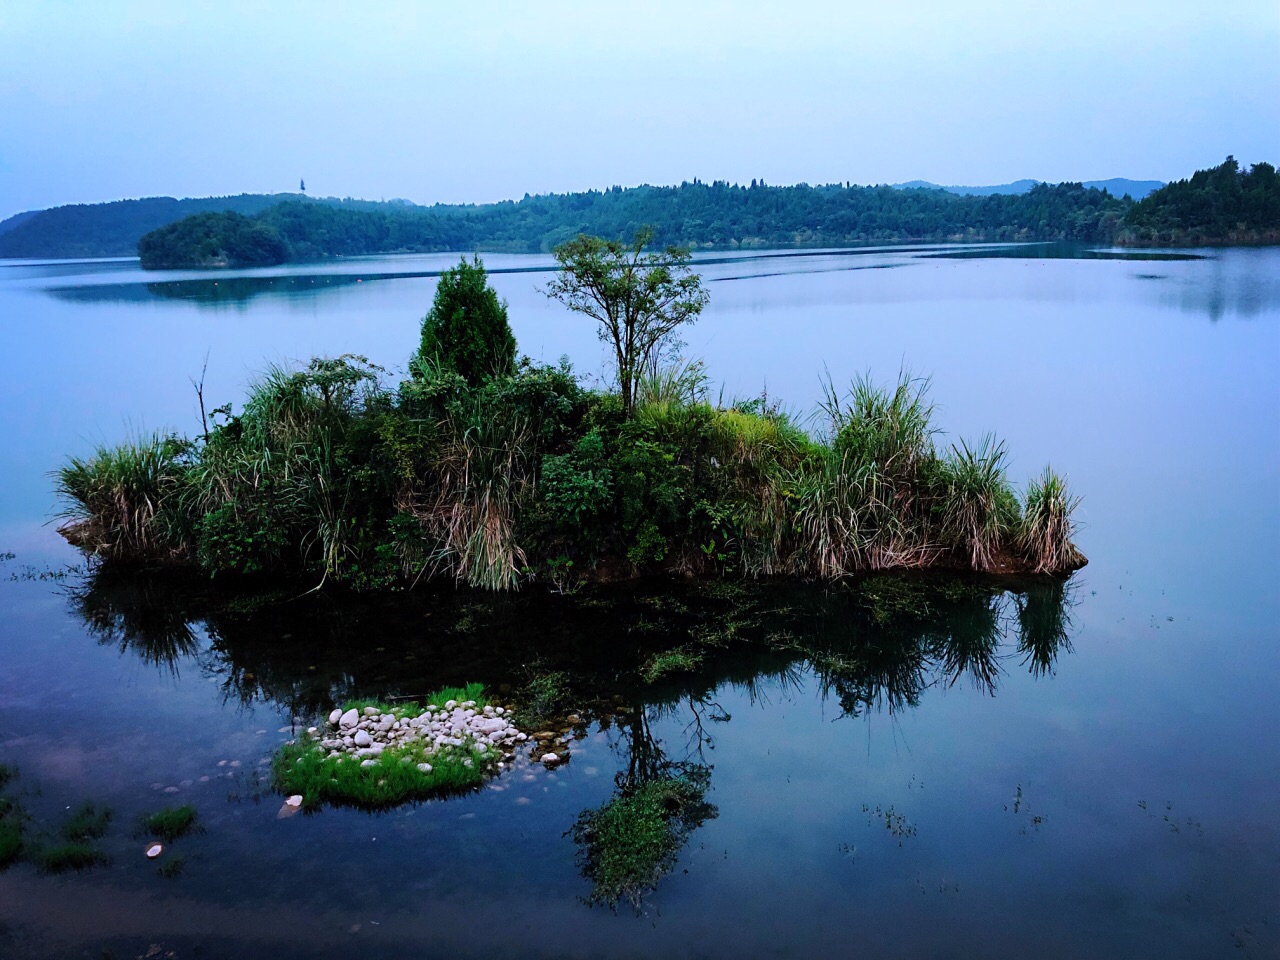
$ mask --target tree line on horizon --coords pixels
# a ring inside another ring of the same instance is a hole
[[[1022,194],[958,195],[939,189],[834,184],[781,186],[694,181],[667,187],[646,186],[535,196],[488,205],[418,206],[408,203],[306,198],[292,194],[183,200],[163,198],[57,208],[28,216],[0,232],[0,257],[125,256],[137,252],[139,239],[152,232],[143,266],[248,265],[396,252],[489,251],[523,253],[548,251],[580,234],[629,238],[649,226],[655,243],[703,250],[915,241],[1060,241],[1140,243],[1269,242],[1280,240],[1280,187],[1274,166],[1263,162],[1245,170],[1231,157],[1221,165],[1168,185],[1137,202],[1077,183],[1041,184]],[[245,248],[246,224],[223,213],[249,218],[263,228]],[[182,227],[183,213],[210,215]]]

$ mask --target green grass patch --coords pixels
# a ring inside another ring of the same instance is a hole
[[[464,686],[443,688],[425,698],[425,702],[409,701],[389,704],[373,699],[362,699],[346,701],[340,705],[344,712],[356,708],[362,715],[366,708],[372,707],[383,713],[390,713],[401,719],[417,717],[426,711],[428,706],[442,708],[450,699],[460,703],[473,700],[478,711],[491,703],[482,684],[471,683]]]
[[[39,867],[47,873],[61,873],[74,870],[79,871],[107,865],[110,861],[107,855],[88,842],[69,842],[37,851],[34,858]]]
[[[61,835],[70,845],[81,844],[98,839],[105,835],[112,817],[111,811],[106,808],[99,808],[91,802],[86,802],[72,814],[59,830]]]
[[[139,834],[170,842],[198,830],[196,810],[190,804],[163,809],[142,817],[139,823]]]
[[[658,653],[648,659],[640,670],[640,674],[645,683],[651,684],[669,674],[691,672],[700,666],[704,658],[704,653],[688,646],[683,646]]]
[[[327,803],[376,809],[415,800],[465,792],[481,785],[501,755],[491,748],[482,753],[469,744],[436,750],[434,743],[422,739],[386,748],[379,757],[359,758],[345,752],[334,758],[319,742],[326,734],[316,738],[305,736],[278,749],[272,764],[273,786],[282,793],[302,795],[304,808],[315,809]],[[490,703],[481,684],[474,683],[459,687],[444,688],[428,696],[424,705],[416,701],[391,705],[374,700],[352,700],[341,705],[344,712],[353,708],[361,712],[370,707],[403,719],[419,716],[430,706],[441,708],[451,700],[459,703],[474,701],[478,711]],[[418,768],[423,763],[431,765],[427,773]],[[364,759],[376,761],[365,767]]]
[[[371,808],[387,807],[408,801],[470,790],[482,783],[491,764],[497,761],[497,751],[479,753],[467,747],[455,747],[428,754],[425,742],[414,742],[404,747],[389,747],[368,767],[362,765],[363,759],[346,754],[331,759],[317,741],[305,737],[278,750],[272,765],[273,783],[281,793],[302,795],[304,807],[314,809],[326,803]],[[419,763],[431,764],[430,773],[418,770]]]
[[[626,790],[598,809],[583,811],[571,832],[579,846],[579,867],[594,887],[588,901],[615,907],[625,899],[639,910],[645,893],[653,889],[672,868],[691,831],[718,814],[715,807],[704,800],[710,778],[707,768],[697,767],[673,777],[654,780]]]

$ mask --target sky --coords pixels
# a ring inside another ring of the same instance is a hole
[[[1240,162],[1280,161],[1280,0],[1162,0],[815,2],[467,2],[53,2],[0,1],[0,218],[26,209],[143,196],[200,196],[295,190],[303,177],[311,194],[436,202],[487,202],[535,193],[690,180],[878,183],[922,179],[945,184],[995,184],[1013,180],[1178,179],[1233,154]]]

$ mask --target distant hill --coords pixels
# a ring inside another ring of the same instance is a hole
[[[456,208],[378,206],[372,209],[355,209],[313,201],[289,201],[271,207],[252,218],[270,232],[247,235],[244,224],[230,217],[185,221],[144,236],[138,244],[146,265],[180,266],[245,262],[245,251],[258,251],[275,258],[282,242],[292,262],[378,253],[463,251],[544,252],[581,233],[630,238],[643,226],[652,227],[657,246],[678,245],[701,249],[741,249],[911,241],[1110,240],[1131,202],[1075,184],[1039,185],[1019,195],[959,196],[939,190],[910,190],[837,184],[776,186],[755,182],[750,185],[696,181],[671,187],[646,186],[536,196],[484,206]]]
[[[900,189],[936,189],[959,195],[986,196],[1000,194],[1024,194],[1043,181],[1023,179],[1009,183],[987,186],[939,185],[926,181],[918,180],[892,185]],[[1140,181],[1121,178],[1113,178],[1106,180],[1084,181],[1083,187],[1105,190],[1117,197],[1130,196],[1137,201],[1164,185],[1162,181]]]
[[[144,234],[196,214],[232,212],[248,216],[254,216],[285,201],[296,200],[360,210],[374,210],[383,208],[418,209],[405,200],[377,201],[330,198],[310,199],[301,194],[282,193],[269,195],[252,194],[218,197],[177,199],[170,197],[154,197],[97,204],[76,204],[18,214],[0,223],[0,258],[63,258],[136,256],[138,242]]]
[[[0,222],[0,234],[7,232],[33,217],[38,215],[41,211],[28,211],[16,214]]]
[[[1120,179],[1051,185],[1028,180],[986,187],[939,187],[919,180],[895,187],[830,184],[780,186],[693,180],[676,186],[642,186],[531,196],[500,203],[420,206],[404,200],[370,201],[284,194],[182,199],[163,197],[69,206],[20,214],[0,223],[0,258],[58,258],[136,255],[142,236],[197,214],[240,214],[267,228],[262,232],[232,219],[208,220],[162,237],[148,261],[156,264],[241,262],[282,255],[291,261],[394,252],[490,251],[543,252],[581,232],[629,238],[642,226],[653,226],[655,243],[710,249],[829,245],[903,241],[998,241],[1063,240],[1110,243],[1122,236],[1136,242],[1142,237],[1270,236],[1274,228],[1254,222],[1269,209],[1265,197],[1249,208],[1249,218],[1227,224],[1228,209],[1197,185],[1207,177],[1225,191],[1232,178],[1201,173],[1148,195],[1157,182]],[[1167,197],[1158,207],[1141,200],[1141,219],[1134,219],[1135,197]],[[1259,175],[1240,188],[1256,194],[1265,178]]]

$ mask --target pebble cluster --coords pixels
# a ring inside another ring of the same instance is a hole
[[[492,751],[504,754],[529,738],[512,724],[504,708],[491,706],[477,707],[476,702],[448,700],[443,706],[429,705],[418,717],[383,711],[375,707],[332,711],[328,720],[330,731],[318,740],[329,758],[352,756],[361,759],[361,767],[375,766],[386,748],[407,746],[419,742],[428,756],[446,749],[464,747],[482,755]],[[431,773],[431,763],[423,762],[416,765],[422,773]]]

